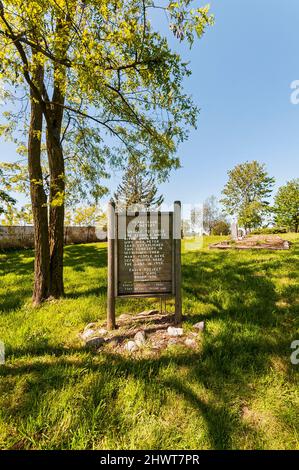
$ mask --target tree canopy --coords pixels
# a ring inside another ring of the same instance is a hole
[[[233,215],[237,215],[239,224],[242,225],[247,229],[255,228],[261,224],[264,215],[269,209],[269,203],[268,199],[271,194],[275,179],[269,176],[264,165],[256,161],[252,161],[236,165],[232,170],[228,171],[228,180],[222,192],[224,196],[220,202],[223,204],[228,214]]]
[[[109,165],[126,165],[127,158],[145,159],[152,172],[157,172],[161,178],[166,178],[171,168],[179,168],[178,145],[187,138],[189,126],[195,126],[198,110],[183,88],[184,80],[190,73],[186,63],[169,46],[166,38],[155,29],[151,11],[156,8],[167,15],[170,28],[180,41],[185,39],[191,46],[195,36],[201,37],[207,27],[214,22],[207,5],[192,9],[190,0],[171,1],[164,6],[157,5],[151,0],[14,0],[0,0],[0,78],[4,81],[7,123],[0,127],[1,134],[13,136],[16,129],[24,129],[27,137],[28,175],[35,230],[35,282],[36,302],[49,296],[58,297],[63,294],[63,230],[66,195],[79,194],[81,189],[96,199],[103,194],[102,180],[109,175]],[[42,152],[46,152],[46,162],[42,161]],[[14,111],[8,105],[12,100]],[[81,181],[88,181],[84,186]]]
[[[278,192],[275,198],[274,205],[275,222],[280,226],[284,226],[297,232],[298,232],[299,222],[299,177],[288,182],[283,186],[279,188]]]
[[[123,148],[120,156],[136,154],[145,156],[154,170],[167,173],[169,169],[178,167],[177,145],[187,138],[188,127],[196,125],[197,108],[183,90],[183,79],[191,73],[178,54],[171,51],[165,38],[153,28],[149,11],[157,6],[150,0],[91,0],[82,2],[78,0],[45,0],[24,2],[20,0],[3,0],[0,4],[0,51],[1,77],[8,86],[7,100],[11,95],[12,87],[21,87],[28,96],[28,86],[34,90],[35,98],[41,102],[46,122],[50,117],[51,111],[56,105],[64,109],[64,128],[63,137],[64,149],[71,150],[72,162],[76,161],[74,154],[83,155],[81,146],[90,146],[85,150],[91,150],[88,162],[79,162],[82,166],[91,165],[92,155],[97,156],[96,160],[105,166],[104,155],[110,162],[119,163],[119,147]],[[163,9],[168,15],[171,29],[180,40],[185,38],[192,44],[195,33],[200,37],[207,26],[214,22],[207,6],[196,9],[189,8],[190,0],[171,2]],[[44,68],[42,91],[38,90],[32,79],[33,70],[39,65]],[[54,79],[58,85],[58,89],[64,96],[63,104],[50,98]],[[109,136],[109,145],[104,136]],[[3,126],[1,130],[6,131],[7,127]]]

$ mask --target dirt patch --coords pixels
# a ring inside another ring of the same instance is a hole
[[[238,249],[242,250],[251,249],[257,249],[280,250],[289,250],[291,243],[288,241],[283,239],[277,235],[251,235],[253,236],[248,236],[242,239],[234,240],[227,240],[222,242],[209,245],[209,249]]]
[[[93,348],[99,351],[104,350],[113,350],[113,352],[121,354],[148,355],[153,355],[158,354],[167,348],[172,346],[181,345],[187,348],[197,349],[200,343],[201,333],[197,331],[186,331],[174,324],[174,315],[166,313],[162,314],[154,310],[140,313],[134,316],[129,314],[122,314],[117,319],[117,329],[112,331],[105,330],[105,324],[93,324],[93,330],[89,330],[88,324],[84,331],[94,331],[88,339],[84,338],[84,332],[79,336],[86,341],[86,347],[90,343]],[[145,338],[143,344],[139,344],[140,336]],[[99,341],[94,341],[97,337]],[[130,345],[133,349],[129,350]]]

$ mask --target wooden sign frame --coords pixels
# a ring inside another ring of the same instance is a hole
[[[125,214],[118,214],[115,210],[115,204],[111,200],[108,207],[108,269],[107,312],[107,326],[110,330],[116,328],[115,315],[115,308],[116,298],[142,297],[155,298],[166,298],[175,297],[175,324],[181,323],[182,319],[181,279],[181,204],[178,200],[174,204],[174,211],[168,213],[172,222],[171,240],[172,263],[171,290],[164,292],[151,291],[142,293],[131,293],[125,294],[119,292],[118,279],[119,268],[118,245],[118,217]],[[157,212],[153,214],[159,217],[165,213]],[[137,213],[134,215],[145,215],[144,211],[143,213]]]

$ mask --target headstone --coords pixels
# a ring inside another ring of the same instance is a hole
[[[237,240],[238,238],[238,226],[236,222],[233,222],[231,225],[231,236],[233,240]]]

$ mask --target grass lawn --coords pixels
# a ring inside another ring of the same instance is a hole
[[[208,251],[207,245],[221,238],[207,237],[203,249],[190,252],[187,244],[183,249],[183,310],[185,315],[184,328],[189,329],[195,322],[206,320],[206,326],[198,353],[186,348],[170,348],[154,359],[126,357],[103,353],[98,354],[84,350],[78,338],[78,333],[88,322],[105,318],[106,302],[106,244],[71,245],[65,249],[65,299],[49,302],[35,310],[30,303],[33,263],[33,251],[15,251],[0,255],[0,339],[6,343],[6,364],[0,366],[0,448],[5,449],[237,449],[299,449],[299,367],[290,363],[291,342],[299,338],[299,236],[285,235],[294,242],[290,251]],[[118,313],[139,311],[159,305],[152,300],[117,302]]]

